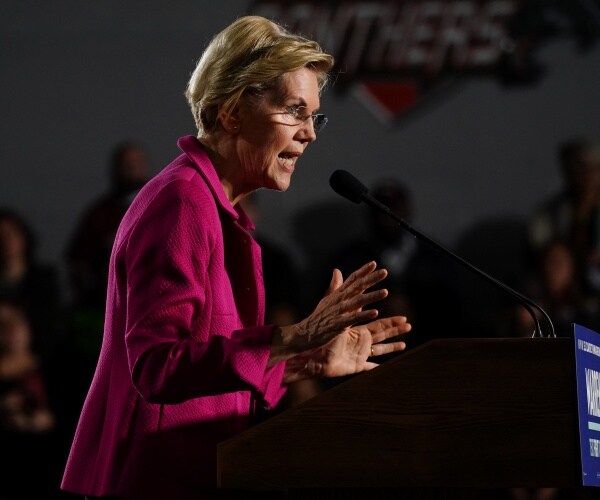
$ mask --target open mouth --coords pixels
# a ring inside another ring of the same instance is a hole
[[[288,168],[293,168],[296,162],[300,155],[298,153],[290,152],[281,152],[278,156],[279,162],[284,166]]]

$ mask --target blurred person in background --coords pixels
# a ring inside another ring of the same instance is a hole
[[[36,247],[34,235],[29,225],[21,215],[9,208],[0,208],[0,297],[21,303],[25,308],[31,325],[32,349],[44,362],[51,358],[61,335],[61,295],[57,272],[53,266],[39,263],[36,257]]]
[[[560,239],[567,243],[573,250],[576,263],[580,270],[587,286],[600,292],[600,146],[589,141],[578,139],[563,143],[559,149],[560,166],[563,179],[563,189],[547,201],[534,213],[529,224],[529,239],[534,254],[553,240]]]
[[[404,314],[410,317],[413,328],[409,336],[411,347],[436,337],[442,337],[457,333],[449,331],[447,323],[444,319],[454,312],[456,294],[452,292],[452,282],[448,260],[433,249],[419,241],[390,217],[370,207],[365,207],[366,225],[366,233],[353,241],[343,242],[339,250],[334,253],[327,266],[337,267],[344,273],[356,268],[359,263],[371,260],[378,262],[389,271],[384,286],[389,290],[389,295],[378,307],[382,315]],[[393,213],[408,222],[414,218],[414,200],[409,188],[396,178],[386,178],[376,181],[370,190],[372,196],[390,208]]]
[[[92,202],[84,211],[68,243],[66,254],[68,276],[71,292],[71,299],[66,318],[66,337],[60,348],[57,378],[65,389],[59,393],[61,418],[66,424],[65,432],[71,433],[77,419],[98,359],[102,340],[110,255],[119,224],[134,198],[150,176],[150,163],[146,150],[140,143],[133,141],[124,141],[115,145],[110,155],[109,170],[110,181],[108,191]],[[78,373],[77,377],[72,376],[73,371]]]
[[[0,497],[5,495],[10,498],[47,498],[51,492],[56,492],[57,471],[56,466],[57,460],[55,443],[52,432],[55,426],[55,418],[49,404],[46,381],[38,358],[31,348],[31,331],[25,308],[17,302],[0,298],[0,476]]]
[[[552,320],[555,328],[556,335],[560,337],[570,337],[572,333],[572,323],[577,323],[595,330],[600,329],[600,303],[596,294],[587,292],[576,258],[576,253],[567,242],[557,239],[547,243],[535,256],[536,264],[535,273],[526,285],[527,295],[544,308]],[[533,319],[523,307],[519,306],[515,310],[516,326],[515,330],[519,336],[530,337],[534,329]]]
[[[69,242],[67,250],[67,262],[74,303],[78,306],[89,306],[97,308],[104,312],[110,255],[118,227],[125,213],[139,190],[147,181],[150,175],[150,165],[147,152],[139,143],[128,141],[116,145],[111,153],[110,166],[110,183],[108,192],[93,202],[85,210]]]

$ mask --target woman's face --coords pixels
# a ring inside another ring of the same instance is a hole
[[[308,68],[303,68],[283,75],[279,89],[267,91],[262,99],[245,98],[240,102],[239,113],[239,130],[236,137],[236,152],[242,168],[242,190],[252,191],[261,187],[283,191],[288,188],[298,159],[304,152],[309,143],[317,139],[311,117],[303,121],[295,119],[285,110],[289,107],[300,107],[299,114],[304,116],[316,113],[319,107],[319,89],[316,73]]]

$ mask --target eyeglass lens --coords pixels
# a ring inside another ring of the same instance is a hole
[[[327,124],[328,120],[327,116],[324,114],[314,114],[316,115],[312,115],[313,121],[313,126],[315,131],[318,132],[322,130],[325,126]]]

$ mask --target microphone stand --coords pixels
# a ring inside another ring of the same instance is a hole
[[[391,217],[402,227],[417,238],[424,241],[439,251],[450,257],[459,263],[464,267],[486,279],[490,283],[513,296],[527,310],[534,320],[535,328],[532,337],[538,336],[543,337],[540,323],[533,309],[539,311],[544,318],[550,330],[550,337],[556,337],[556,335],[553,324],[548,314],[538,305],[533,301],[510,287],[504,283],[491,276],[422,233],[413,227],[404,220],[395,214],[385,205],[373,197],[367,192],[357,193],[360,200]]]

